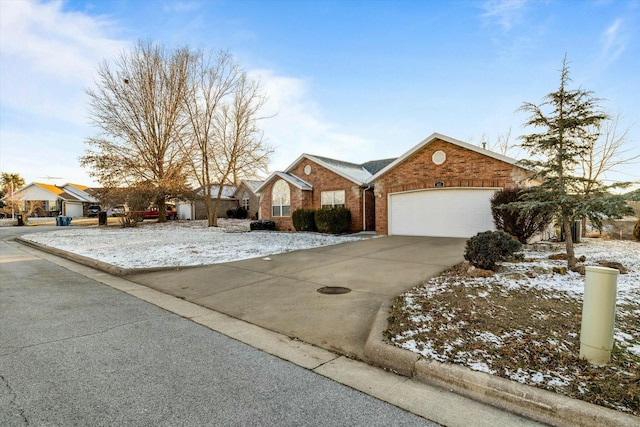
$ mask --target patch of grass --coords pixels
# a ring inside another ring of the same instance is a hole
[[[532,287],[512,287],[491,279],[473,279],[460,274],[465,269],[457,266],[441,276],[396,298],[391,309],[386,337],[394,345],[413,350],[438,361],[463,365],[526,384],[542,388],[606,407],[640,416],[640,357],[620,346],[614,346],[610,363],[599,368],[579,359],[582,300],[567,293]],[[616,333],[624,336],[627,346],[640,344],[640,302],[617,306]]]

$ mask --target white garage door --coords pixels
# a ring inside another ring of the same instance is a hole
[[[83,208],[82,203],[66,202],[65,205],[65,210],[64,215],[72,217],[82,217],[83,215]]]
[[[495,230],[490,205],[490,199],[497,189],[436,189],[393,194],[389,195],[389,235],[398,235],[428,236],[469,238],[482,231]]]

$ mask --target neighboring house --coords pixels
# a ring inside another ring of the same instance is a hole
[[[239,185],[223,185],[221,198],[218,208],[218,218],[227,218],[227,210],[236,208],[242,206],[247,209],[249,218],[254,218],[257,214],[259,206],[259,198],[255,190],[263,181],[246,180],[242,180]],[[196,193],[197,199],[192,201],[180,202],[177,203],[178,213],[179,219],[194,219],[198,220],[207,218],[205,203],[202,199],[204,192],[201,187]],[[216,199],[219,188],[219,185],[211,185],[211,191],[212,199]]]
[[[32,215],[34,216],[52,216],[63,215],[73,217],[80,217],[85,216],[88,206],[98,203],[97,199],[90,194],[90,188],[83,185],[67,183],[61,186],[34,182],[29,184],[17,191],[13,192],[13,199],[17,206],[17,210],[24,212],[28,211],[30,202],[39,202],[39,206]]]
[[[307,154],[303,154],[283,172],[275,172],[255,190],[260,194],[260,218],[274,220],[280,230],[294,230],[290,214],[299,209],[317,209],[325,207],[347,207],[351,212],[351,222],[350,231],[375,230],[375,212],[373,186],[367,183],[372,176],[395,160],[391,159],[374,161],[358,164]]]
[[[253,180],[242,180],[235,191],[233,196],[238,202],[238,206],[244,207],[247,211],[247,216],[249,219],[253,219],[257,218],[260,205],[260,200],[256,190],[262,185],[263,181]]]
[[[516,160],[441,134],[434,133],[398,158],[368,162],[359,165],[307,154],[303,154],[283,172],[275,172],[257,189],[261,199],[260,218],[274,220],[280,230],[292,230],[291,213],[300,208],[316,209],[333,206],[345,206],[351,210],[352,218],[351,231],[374,230],[379,234],[460,237],[469,238],[478,232],[495,229],[489,200],[497,189],[529,184],[527,171],[516,165]]]

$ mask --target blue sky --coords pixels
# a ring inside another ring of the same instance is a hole
[[[640,155],[640,1],[530,1],[522,0],[462,1],[312,1],[308,0],[256,1],[46,1],[0,0],[0,171],[20,173],[27,181],[97,184],[77,162],[85,148],[85,139],[96,132],[88,125],[86,88],[92,85],[100,61],[112,59],[140,39],[157,41],[169,47],[188,45],[194,48],[228,49],[252,76],[260,79],[269,99],[265,112],[278,115],[262,123],[266,136],[275,149],[270,170],[282,170],[304,152],[360,163],[372,159],[397,157],[434,132],[479,145],[484,139],[490,146],[510,132],[510,143],[517,144],[517,136],[534,131],[521,126],[527,117],[516,111],[525,101],[536,103],[558,87],[561,62],[566,52],[570,63],[573,86],[593,91],[608,112],[622,114],[622,127],[629,128],[627,148]],[[609,175],[612,180],[640,180],[640,164],[636,163]],[[527,155],[515,148],[507,154],[520,158]]]

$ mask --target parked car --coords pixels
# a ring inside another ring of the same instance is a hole
[[[159,217],[159,211],[157,206],[150,206],[147,210],[143,211],[132,211],[131,214],[136,217],[138,221],[142,221],[145,219],[155,219]],[[178,214],[174,205],[170,204],[166,204],[166,218],[169,220],[178,220]]]
[[[101,207],[98,205],[91,205],[93,206],[89,206],[87,210],[87,216],[90,217],[97,217],[100,211],[101,212],[102,211]]]
[[[118,205],[113,207],[108,210],[108,216],[116,217],[120,216],[124,216],[126,212],[125,206],[121,205]]]

